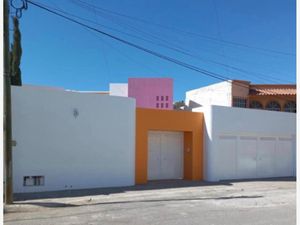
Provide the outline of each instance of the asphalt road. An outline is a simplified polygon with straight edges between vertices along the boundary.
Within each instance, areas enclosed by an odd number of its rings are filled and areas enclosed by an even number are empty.
[[[144,225],[148,224],[185,225],[195,224],[200,225],[237,225],[256,225],[296,225],[296,183],[294,179],[282,179],[280,180],[269,180],[214,183],[183,181],[168,181],[156,182],[131,188],[117,188],[75,192],[67,194],[57,193],[51,198],[18,201],[13,205],[5,207],[4,224],[17,225],[23,224],[34,225],[51,225],[55,224],[66,225],[83,224],[87,225],[98,224],[107,224],[111,225],[126,224]]]

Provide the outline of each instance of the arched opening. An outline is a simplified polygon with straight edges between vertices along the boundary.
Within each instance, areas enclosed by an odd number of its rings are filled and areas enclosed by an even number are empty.
[[[263,109],[263,108],[262,104],[258,101],[251,101],[250,104],[250,108],[257,109]]]
[[[296,113],[296,102],[294,101],[291,101],[287,102],[284,106],[284,111],[287,112],[292,112]]]
[[[280,104],[276,101],[271,101],[266,105],[266,109],[272,111],[281,111],[281,109]]]

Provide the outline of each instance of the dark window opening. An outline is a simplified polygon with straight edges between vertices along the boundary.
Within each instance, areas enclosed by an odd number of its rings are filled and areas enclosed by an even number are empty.
[[[279,103],[275,101],[272,101],[270,102],[266,105],[266,109],[272,111],[281,111],[281,108]]]
[[[23,179],[23,186],[43,186],[44,184],[44,176],[24,176]]]
[[[233,97],[233,107],[235,107],[246,108],[247,106],[247,99],[242,97]]]
[[[263,109],[263,108],[262,104],[258,101],[251,101],[250,106],[250,108],[257,109]]]
[[[284,106],[284,111],[287,112],[291,112],[296,113],[296,102],[292,101],[287,102]]]

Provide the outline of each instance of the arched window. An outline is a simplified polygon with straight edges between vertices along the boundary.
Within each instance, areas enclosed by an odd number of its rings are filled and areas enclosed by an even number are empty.
[[[281,111],[281,108],[279,103],[275,101],[271,101],[266,105],[266,109],[272,111]]]
[[[250,106],[250,108],[257,109],[262,109],[263,108],[262,104],[258,101],[251,101]]]
[[[296,102],[292,101],[287,102],[284,106],[284,111],[287,112],[294,112],[295,114],[296,110]]]

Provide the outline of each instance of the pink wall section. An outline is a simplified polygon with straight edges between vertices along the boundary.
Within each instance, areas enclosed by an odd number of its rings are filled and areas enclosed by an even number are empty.
[[[170,78],[128,78],[128,97],[132,97],[136,99],[136,106],[142,108],[149,108],[160,109],[173,110],[173,80]]]

